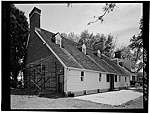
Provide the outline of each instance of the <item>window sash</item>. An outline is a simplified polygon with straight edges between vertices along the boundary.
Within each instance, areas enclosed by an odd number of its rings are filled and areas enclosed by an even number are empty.
[[[84,77],[82,75],[81,77],[81,81],[84,81]]]
[[[99,75],[99,80],[101,83],[101,72]]]
[[[84,73],[85,72],[81,71],[81,81],[84,81]]]

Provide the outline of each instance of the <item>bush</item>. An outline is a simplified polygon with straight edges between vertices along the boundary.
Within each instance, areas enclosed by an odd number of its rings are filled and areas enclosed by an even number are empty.
[[[10,79],[10,87],[12,88],[16,88],[17,87],[17,83],[12,79]]]
[[[140,86],[140,83],[136,83],[135,86],[137,88],[141,87]]]

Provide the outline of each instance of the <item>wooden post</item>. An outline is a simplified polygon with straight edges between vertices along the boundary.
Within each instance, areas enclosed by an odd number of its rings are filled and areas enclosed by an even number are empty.
[[[35,84],[35,70],[35,69],[32,70],[34,70],[33,73],[34,71],[34,77],[33,75],[34,81]],[[34,85],[34,89],[35,89],[35,85]]]
[[[45,65],[43,65],[43,72],[44,70],[43,74],[44,78],[44,83],[45,81]],[[45,82],[44,84],[44,90],[45,88]]]
[[[42,58],[41,61],[41,94],[42,92],[42,78],[43,80],[42,75]]]
[[[54,62],[55,64],[55,78],[56,82],[55,80],[56,84],[56,91],[60,90],[58,88],[58,80],[57,82],[58,77],[57,72],[56,61]]]

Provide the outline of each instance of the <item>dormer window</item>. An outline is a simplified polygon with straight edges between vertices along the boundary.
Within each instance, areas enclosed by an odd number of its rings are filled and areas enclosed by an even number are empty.
[[[101,53],[99,49],[97,52],[97,55],[100,59],[101,57]]]
[[[59,45],[61,48],[62,46],[61,39],[62,41],[62,39],[59,33],[57,33],[55,37],[55,43]]]
[[[82,51],[85,55],[86,53],[86,47],[84,43],[82,46]]]

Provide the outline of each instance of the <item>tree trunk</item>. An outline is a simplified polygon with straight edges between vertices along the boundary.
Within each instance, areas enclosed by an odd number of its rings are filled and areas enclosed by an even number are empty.
[[[12,72],[14,80],[17,81],[17,77],[19,72],[20,71],[16,69]]]

